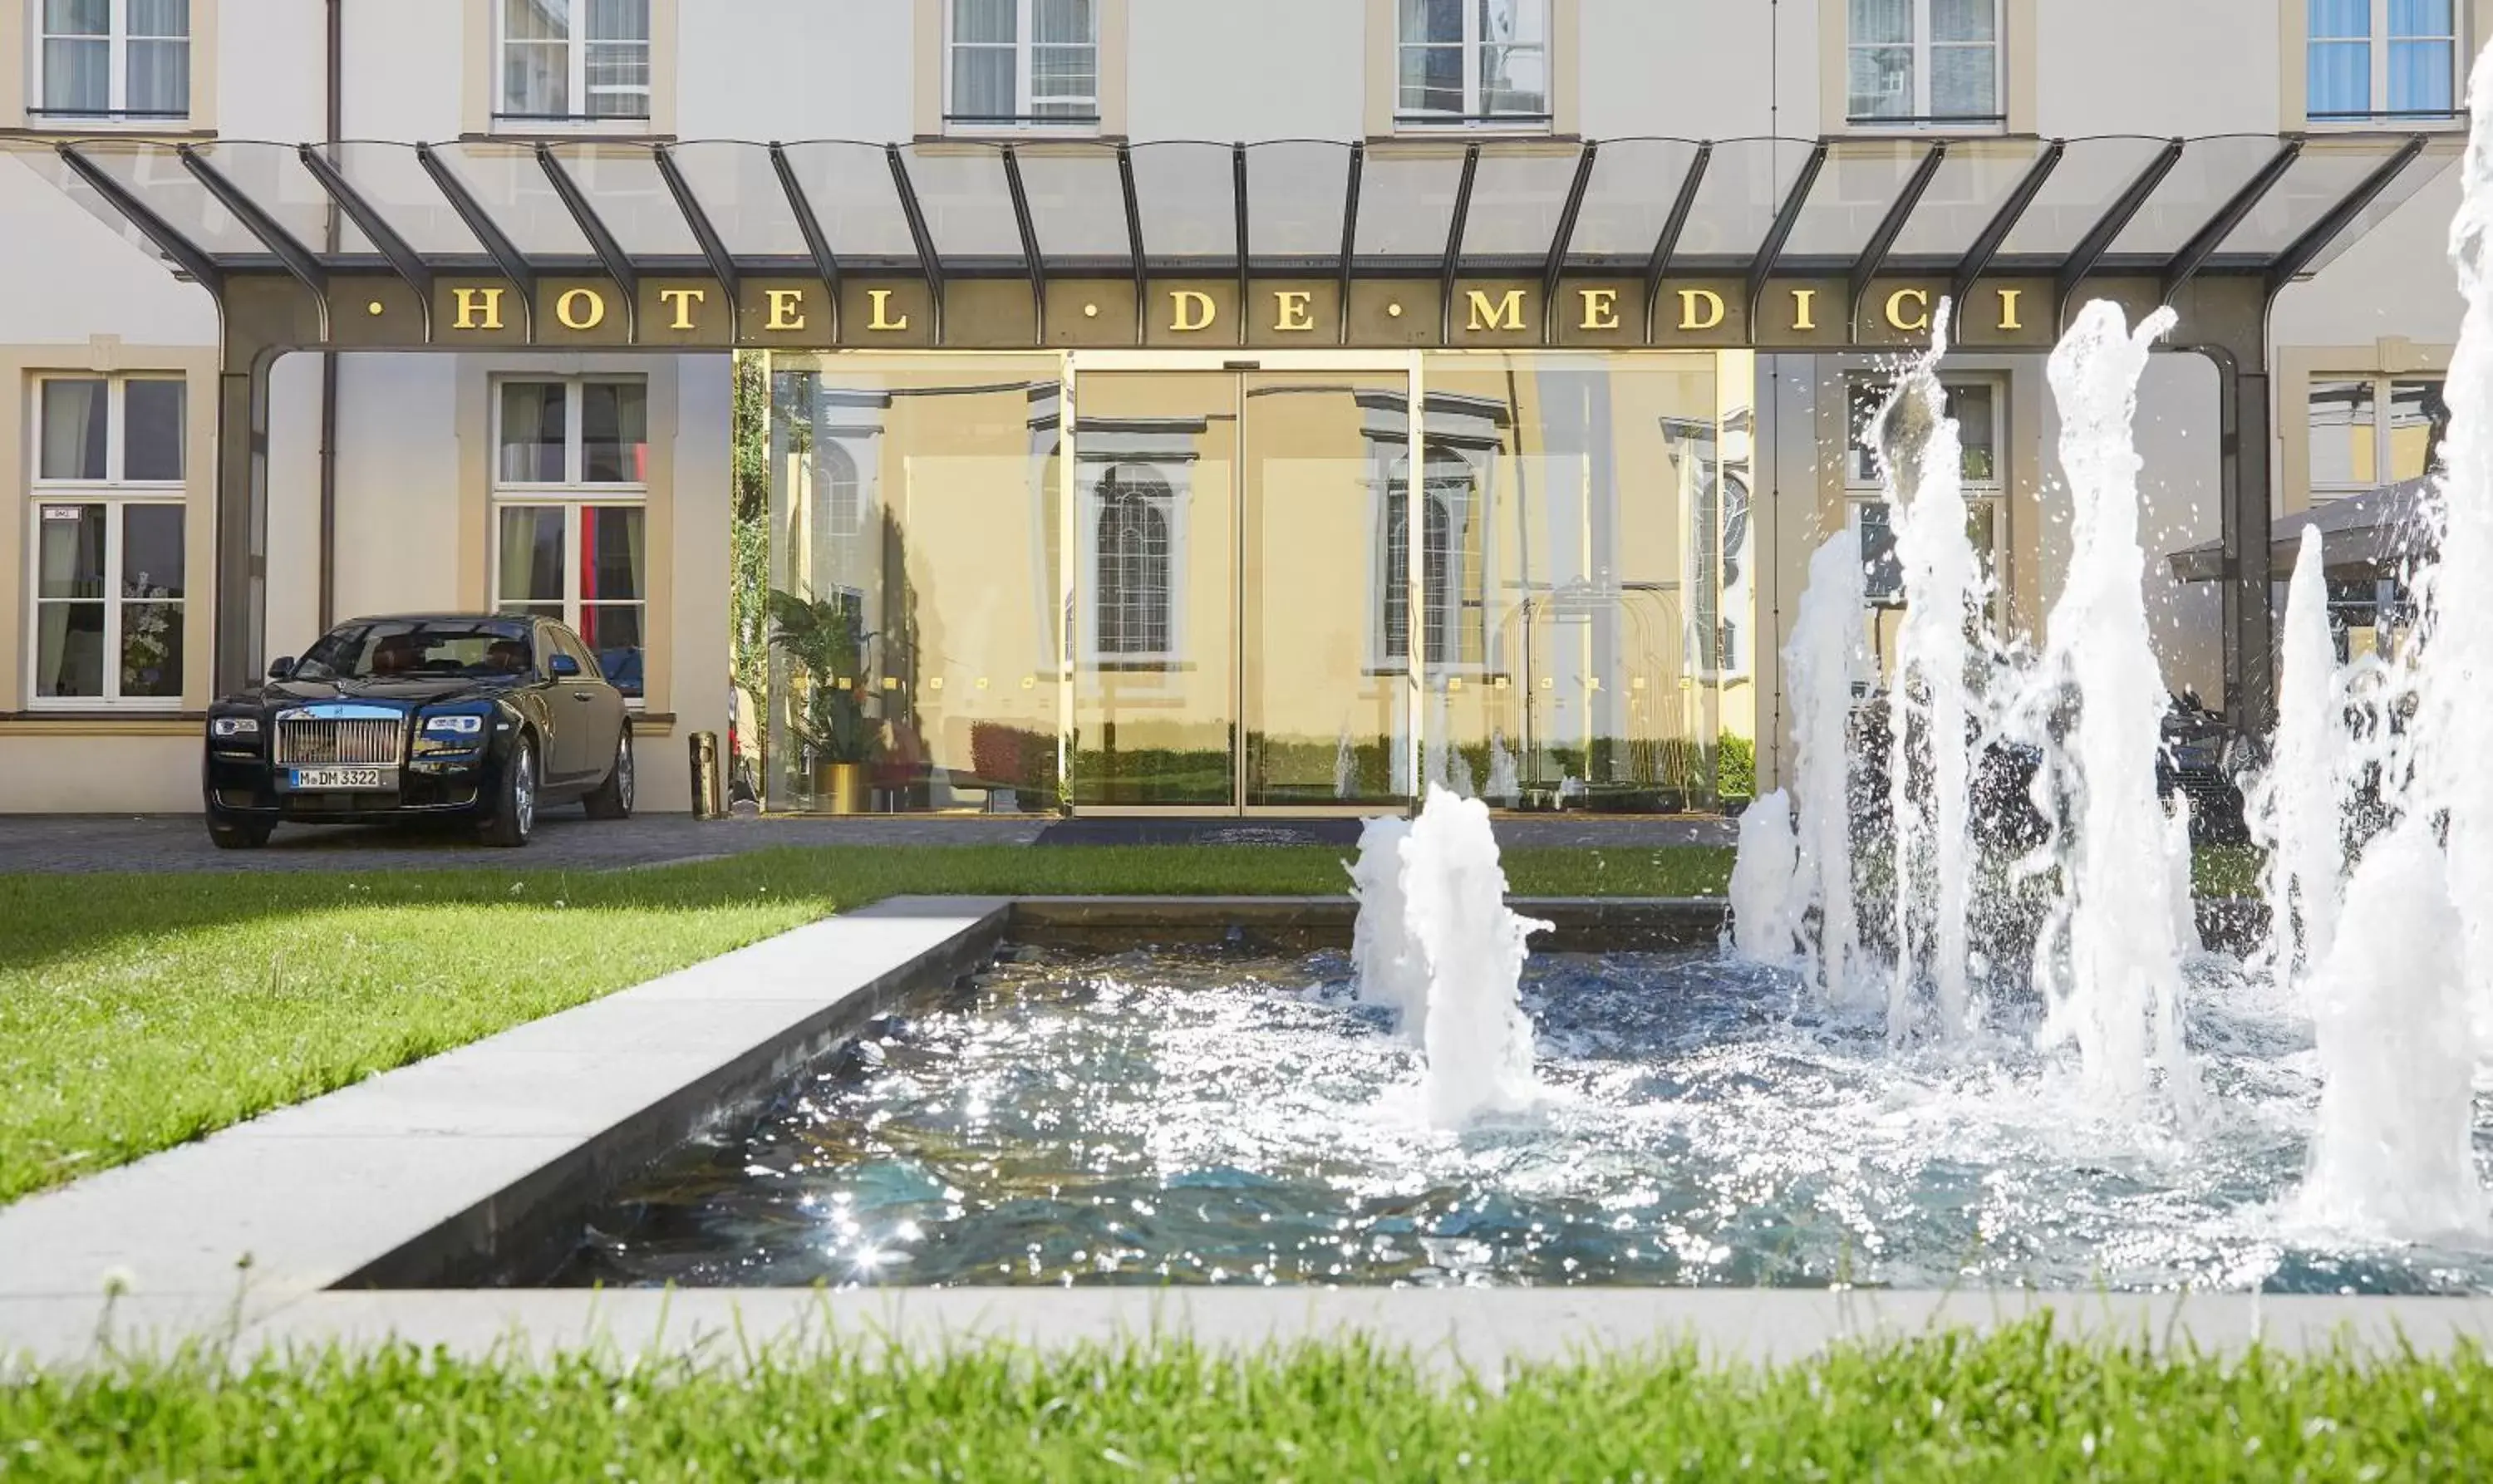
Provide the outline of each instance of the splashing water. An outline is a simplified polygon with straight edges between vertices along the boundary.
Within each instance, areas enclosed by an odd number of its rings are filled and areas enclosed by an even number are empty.
[[[2062,418],[2060,456],[2074,504],[2074,545],[2063,593],[2048,616],[2049,644],[2034,683],[2074,702],[2076,715],[2044,765],[2065,800],[2050,846],[2057,871],[2057,898],[2036,949],[2035,967],[2050,1003],[2043,1044],[2075,1043],[2086,1078],[2105,1094],[2127,1103],[2148,1094],[2156,1070],[2177,1102],[2189,1097],[2179,1009],[2184,944],[2177,903],[2187,899],[2190,862],[2185,822],[2178,831],[2157,795],[2155,775],[2166,692],[2149,640],[2141,576],[2146,561],[2138,537],[2140,459],[2131,436],[2138,386],[2153,343],[2172,329],[2177,316],[2163,308],[2130,329],[2118,306],[2100,301],[2087,305],[2049,360],[2049,376]]]
[[[1975,729],[1974,700],[1967,688],[1968,640],[1989,586],[1970,543],[1958,424],[1948,416],[1937,370],[1948,347],[1949,304],[1942,302],[1935,317],[1931,346],[1901,377],[1863,438],[1873,451],[1895,520],[1895,548],[1907,597],[1887,700],[1896,970],[1889,981],[1889,1038],[1901,1045],[1914,1022],[1913,992],[1926,977],[1936,997],[1936,1032],[1945,1040],[1967,1031],[1972,865],[1970,733]]]
[[[2437,567],[2422,585],[2425,638],[2417,692],[2417,782],[2447,815],[2449,883],[2466,941],[2465,972],[2483,1051],[2493,1051],[2493,770],[2485,767],[2481,750],[2493,732],[2493,588],[2484,578],[2493,568],[2493,47],[2476,62],[2470,92],[2472,126],[2463,164],[2462,201],[2450,226],[2449,249],[2466,307],[2447,383],[2451,419],[2442,449],[2444,471],[2438,486],[2441,530]]]
[[[1789,899],[1803,919],[1805,973],[1825,1004],[1848,1004],[1862,981],[1862,953],[1854,885],[1847,724],[1855,675],[1868,668],[1861,620],[1865,582],[1856,542],[1841,530],[1814,552],[1784,659],[1785,689],[1794,746],[1795,812],[1794,877]]]
[[[2259,965],[2282,996],[2329,959],[2344,883],[2342,811],[2347,770],[2342,697],[2328,615],[2323,535],[2316,525],[2305,527],[2291,579],[2283,632],[2278,714],[2269,766],[2248,791],[2246,815],[2255,845],[2266,852],[2262,876],[2263,897],[2273,905],[2274,920]]]
[[[1418,820],[1370,819],[1363,829],[1360,858],[1351,868],[1360,906],[1353,941],[1360,997],[1397,1010],[1403,1034],[1424,1050],[1426,1064],[1420,1094],[1428,1119],[1439,1126],[1458,1126],[1479,1114],[1527,1108],[1539,1094],[1532,1068],[1533,1032],[1517,993],[1530,934],[1551,925],[1515,915],[1505,905],[1507,886],[1487,805],[1431,786]]]
[[[1359,907],[1354,926],[1353,965],[1359,1000],[1385,1008],[1396,1014],[1399,1032],[1415,1045],[1423,1042],[1428,1004],[1429,970],[1424,948],[1411,933],[1408,889],[1411,820],[1376,816],[1363,822],[1357,860],[1348,867]]]
[[[2447,863],[2426,819],[2413,817],[2372,844],[2349,885],[2342,930],[2312,981],[2315,1038],[2325,1077],[2309,1174],[2299,1200],[2305,1218],[2337,1228],[2411,1239],[2486,1231],[2486,1203],[2473,1159],[2475,1049],[2449,1028],[2466,1024],[2468,1011],[2459,913],[2449,895]]]
[[[1787,793],[1779,788],[1754,800],[1740,816],[1736,859],[1728,885],[1732,945],[1738,956],[1752,963],[1774,965],[1791,963],[1806,903],[1797,888],[1797,848]]]

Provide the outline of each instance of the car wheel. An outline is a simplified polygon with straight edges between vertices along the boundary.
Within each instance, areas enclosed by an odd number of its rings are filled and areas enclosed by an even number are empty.
[[[273,824],[262,822],[230,822],[211,820],[208,827],[213,846],[221,849],[255,849],[264,846],[273,832]]]
[[[480,831],[486,844],[501,847],[525,846],[533,829],[538,788],[535,756],[531,740],[524,735],[515,744],[511,758],[504,769],[494,815]]]
[[[589,817],[600,819],[621,819],[630,816],[635,800],[635,775],[632,737],[628,727],[621,732],[616,757],[605,780],[583,800]]]

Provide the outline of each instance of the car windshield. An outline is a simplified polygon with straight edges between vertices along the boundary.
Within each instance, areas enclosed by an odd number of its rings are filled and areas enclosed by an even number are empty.
[[[379,620],[346,625],[330,632],[306,652],[292,673],[295,678],[314,680],[379,679],[421,676],[480,678],[529,673],[535,664],[527,623],[499,620]]]

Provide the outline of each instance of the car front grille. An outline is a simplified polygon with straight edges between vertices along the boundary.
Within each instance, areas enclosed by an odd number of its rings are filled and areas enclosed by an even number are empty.
[[[397,718],[283,718],[278,722],[274,762],[281,766],[371,765],[396,766],[402,759],[405,722]]]

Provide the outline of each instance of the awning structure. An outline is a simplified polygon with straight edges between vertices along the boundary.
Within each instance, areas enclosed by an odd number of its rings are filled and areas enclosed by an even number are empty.
[[[884,289],[882,326],[911,315],[911,343],[984,344],[1155,342],[1155,286],[1217,294],[1216,328],[1251,340],[1261,317],[1239,311],[1258,281],[1304,285],[1316,333],[1340,342],[1464,340],[1470,285],[1491,291],[1491,333],[1553,342],[1840,345],[1919,335],[1922,306],[1945,294],[1965,305],[1980,282],[2021,284],[2008,334],[2050,339],[2066,302],[2092,280],[2120,280],[2168,303],[2203,275],[2254,279],[2268,290],[2320,267],[2454,160],[2460,141],[2448,134],[2087,138],[1610,140],[911,143],[698,141],[168,143],[113,138],[8,145],[104,221],[225,300],[238,281],[280,278],[310,291],[329,323],[249,337],[266,343],[441,344],[460,323],[448,288],[510,285],[524,341],[682,344],[686,319],[647,290],[698,287],[671,302],[719,313],[690,343],[870,343],[861,285]],[[1363,281],[1388,281],[1427,310],[1372,338],[1356,298]],[[621,301],[593,327],[586,298],[558,317],[545,295],[586,286]],[[1778,282],[1819,285],[1794,315],[1769,312],[1760,299]],[[1726,312],[1675,316],[1668,284],[1727,299]],[[775,331],[764,282],[822,293],[797,333],[798,299],[783,298]],[[1557,303],[1571,280],[1609,292],[1598,314]],[[1903,324],[1882,323],[1876,289],[1905,285]]]
[[[2389,134],[2202,137],[1262,141],[1257,143],[464,140],[437,144],[0,140],[91,213],[215,295],[224,326],[219,404],[217,677],[221,687],[248,681],[263,659],[268,366],[285,351],[1302,345],[1822,350],[1926,343],[1941,300],[1955,301],[1957,343],[1993,352],[2047,350],[2080,295],[2181,311],[2179,348],[2205,354],[2219,373],[2227,713],[2260,727],[2270,709],[2268,316],[2274,298],[2405,202],[2458,156],[2456,134]]]
[[[2298,557],[2304,530],[2316,527],[2323,535],[2324,571],[2331,578],[2365,579],[2395,577],[2417,561],[2432,557],[2439,548],[2430,501],[2431,478],[2418,478],[2351,495],[2318,501],[2305,511],[2276,520],[2271,531],[2268,575],[2273,581],[2290,579]],[[2186,582],[2216,580],[2228,576],[2221,541],[2195,546],[2170,554],[2167,559],[2176,579]]]

